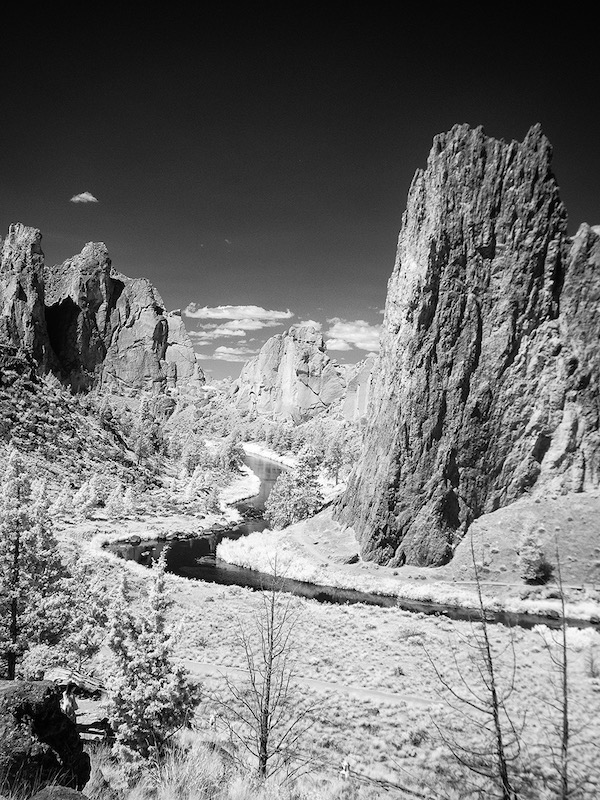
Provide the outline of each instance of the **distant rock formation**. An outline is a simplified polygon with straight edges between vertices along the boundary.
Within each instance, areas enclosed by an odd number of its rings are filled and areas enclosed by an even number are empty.
[[[60,689],[51,681],[0,681],[0,785],[2,789],[24,791],[55,783],[77,790],[83,788],[90,776],[90,758],[85,752],[75,724],[59,709]]]
[[[343,372],[326,353],[323,336],[314,326],[292,326],[287,332],[271,337],[263,346],[258,355],[245,364],[239,378],[234,385],[234,399],[238,408],[279,419],[289,419],[295,422],[301,422],[325,411],[344,394],[346,384]]]
[[[347,384],[342,403],[342,414],[345,419],[351,421],[358,421],[366,416],[376,360],[376,356],[371,354],[357,364],[349,365],[347,375]]]
[[[100,385],[113,391],[126,393],[144,388],[157,392],[170,388],[192,392],[205,382],[179,312],[165,313],[163,301],[155,288],[146,279],[131,279],[113,270],[106,246],[102,243],[87,243],[79,254],[59,265],[48,267],[44,262],[40,230],[14,223],[3,243],[0,267],[0,341],[21,348],[32,356],[44,372],[52,371],[75,390]]]
[[[353,527],[361,543],[363,556],[381,563],[429,565],[444,564],[474,518],[510,504],[525,492],[582,491],[600,484],[600,228],[582,225],[574,238],[567,237],[567,217],[551,167],[551,146],[538,125],[532,128],[522,143],[500,141],[487,137],[482,129],[461,125],[435,138],[425,171],[419,170],[413,179],[401,228],[395,266],[389,282],[380,353],[373,377],[364,452],[336,512],[338,519]]]

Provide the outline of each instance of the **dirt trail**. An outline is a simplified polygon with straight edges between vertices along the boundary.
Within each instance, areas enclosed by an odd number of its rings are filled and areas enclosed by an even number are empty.
[[[322,680],[296,676],[295,679],[297,683],[319,691],[340,692],[364,699],[400,705],[415,705],[423,707],[429,707],[436,704],[436,699],[428,698],[423,695],[405,694],[397,694],[334,682],[330,682]],[[240,668],[230,667],[185,659],[183,663],[189,673],[194,676],[226,677],[243,679],[248,675],[247,671]]]

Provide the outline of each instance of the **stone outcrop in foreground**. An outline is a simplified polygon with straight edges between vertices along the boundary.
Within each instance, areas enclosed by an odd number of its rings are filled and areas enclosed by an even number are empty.
[[[79,254],[59,265],[48,267],[44,262],[40,230],[14,223],[2,244],[0,271],[0,341],[21,349],[33,357],[43,372],[53,372],[76,391],[99,385],[112,391],[125,393],[142,389],[159,392],[169,388],[193,393],[205,382],[179,312],[166,313],[162,299],[155,288],[145,279],[131,279],[113,270],[106,246],[102,243],[87,243]]]
[[[426,169],[417,171],[411,186],[399,238],[395,267],[388,285],[381,349],[371,388],[365,450],[336,512],[338,519],[354,528],[366,558],[389,564],[438,565],[447,561],[472,520],[511,503],[526,492],[580,492],[600,484],[600,227],[581,226],[574,238],[567,237],[567,217],[551,167],[551,147],[538,125],[530,130],[522,143],[500,141],[487,137],[482,130],[461,125],[435,138]]]
[[[276,335],[267,340],[256,357],[246,362],[234,387],[234,401],[239,409],[258,414],[301,422],[325,411],[344,394],[346,383],[343,372],[326,352],[323,335],[314,326],[292,326],[286,333]]]
[[[0,785],[4,789],[23,790],[54,783],[79,790],[86,784],[90,776],[90,758],[85,752],[75,724],[59,709],[60,689],[51,681],[0,681]]]

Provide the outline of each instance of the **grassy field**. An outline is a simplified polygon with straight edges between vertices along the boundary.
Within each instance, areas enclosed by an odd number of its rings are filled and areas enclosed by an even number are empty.
[[[335,798],[401,796],[409,789],[430,797],[468,797],[465,781],[479,782],[456,762],[447,746],[457,740],[473,752],[487,739],[481,722],[472,721],[467,703],[449,704],[444,682],[468,696],[471,690],[485,700],[477,638],[481,636],[481,624],[451,621],[446,618],[360,605],[337,606],[285,595],[297,617],[292,644],[295,677],[290,703],[294,709],[315,705],[311,728],[290,753],[293,768],[304,766],[305,775],[286,785],[291,797]],[[222,717],[210,718],[220,709],[214,698],[228,699],[225,676],[242,683],[248,671],[239,631],[250,632],[263,612],[262,593],[244,589],[194,582],[170,575],[169,582],[174,599],[173,622],[180,629],[177,656],[204,686],[204,698],[194,722],[198,748],[209,746],[238,755]],[[507,703],[516,725],[524,719],[519,773],[535,775],[538,788],[557,773],[551,761],[559,745],[560,716],[556,707],[559,676],[554,662],[562,656],[557,633],[542,625],[533,630],[492,625],[488,626],[500,690],[512,689]],[[573,768],[590,774],[593,782],[600,731],[600,635],[593,630],[568,629],[569,699],[573,724]],[[139,588],[148,580],[148,573],[134,565],[107,558],[103,567],[118,572],[126,568]],[[350,778],[342,781],[339,772],[344,759],[350,764]],[[600,784],[591,783],[586,797],[593,797]],[[236,785],[240,793],[250,790],[241,778]]]

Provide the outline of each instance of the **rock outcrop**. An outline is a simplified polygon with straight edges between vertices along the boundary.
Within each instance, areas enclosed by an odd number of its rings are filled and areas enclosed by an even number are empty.
[[[90,777],[90,757],[85,753],[75,725],[60,709],[60,689],[51,681],[0,681],[0,787],[22,791],[26,789],[55,783],[75,789],[82,789]]]
[[[101,385],[111,391],[128,392],[144,388],[158,392],[169,388],[189,392],[195,392],[205,381],[179,312],[165,313],[163,301],[155,288],[146,279],[131,279],[113,270],[106,246],[102,243],[87,243],[79,255],[53,267],[45,266],[40,233],[37,229],[14,223],[3,243],[0,270],[0,338],[3,343],[22,349],[33,357],[43,372],[52,371],[75,390]]]
[[[238,408],[279,419],[286,419],[301,422],[325,411],[344,394],[346,384],[343,372],[327,354],[322,334],[314,326],[292,326],[287,332],[271,337],[263,346],[257,356],[246,363],[233,389],[235,402]]]
[[[369,355],[368,357],[356,364],[349,367],[347,374],[347,384],[342,403],[342,416],[349,421],[357,421],[362,419],[366,416],[376,360],[376,355]]]
[[[487,137],[482,129],[461,125],[435,138],[426,169],[417,171],[411,186],[399,238],[395,267],[389,281],[381,347],[372,385],[364,454],[336,511],[339,520],[354,527],[365,557],[385,564],[442,565],[475,518],[512,503],[525,492],[583,491],[600,483],[600,229],[582,225],[574,238],[567,237],[567,217],[551,167],[551,147],[538,125],[532,128],[522,143],[500,141]]]

